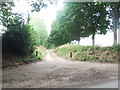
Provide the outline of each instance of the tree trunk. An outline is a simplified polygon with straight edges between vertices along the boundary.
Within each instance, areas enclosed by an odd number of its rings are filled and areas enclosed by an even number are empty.
[[[29,26],[30,18],[30,14],[28,12],[27,23]]]
[[[113,28],[114,30],[113,29],[114,37],[114,44],[117,43],[117,30],[118,18],[118,8],[116,4],[114,7],[113,13],[114,11],[113,22]]]
[[[80,36],[80,32],[78,35],[78,46],[80,43],[80,38],[81,40]]]
[[[92,36],[92,46],[96,45],[95,44],[95,33],[93,33]]]
[[[78,46],[80,43],[80,37],[78,40]]]
[[[115,26],[114,31],[115,29],[114,34],[114,44],[118,43],[117,42],[117,30]]]

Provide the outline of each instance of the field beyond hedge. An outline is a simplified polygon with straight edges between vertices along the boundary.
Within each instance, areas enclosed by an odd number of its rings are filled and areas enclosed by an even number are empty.
[[[83,46],[72,44],[68,44],[70,45],[65,45],[58,47],[55,51],[56,54],[65,58],[73,60],[84,61],[93,61],[102,62],[106,62],[117,63],[118,61],[119,56],[118,58],[119,55],[120,57],[120,51],[119,53],[120,49],[120,45],[118,44],[114,45],[110,47],[106,47],[92,46]]]

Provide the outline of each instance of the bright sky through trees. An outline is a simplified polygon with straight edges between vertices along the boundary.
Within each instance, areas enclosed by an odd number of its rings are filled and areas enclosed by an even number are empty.
[[[32,16],[35,17],[33,16],[37,17],[36,16],[41,19],[43,19],[43,20],[46,25],[48,31],[50,34],[51,26],[52,23],[54,19],[55,21],[56,15],[56,11],[62,8],[63,8],[63,4],[62,1],[64,0],[59,0],[58,4],[59,3],[57,6],[53,5],[49,5],[47,8],[41,9],[41,11],[39,13],[37,12],[32,13],[30,12],[31,8],[27,2],[24,1],[26,0],[19,0],[17,1],[15,0],[15,3],[16,7],[14,8],[13,9],[14,12],[17,12],[22,13],[25,18],[26,18],[29,12],[32,18]]]
[[[17,12],[22,13],[25,18],[26,18],[29,12],[32,18],[33,15],[33,17],[36,16],[39,18],[43,19],[43,20],[46,25],[48,32],[49,33],[50,33],[51,27],[52,22],[56,19],[56,13],[57,15],[56,11],[62,8],[63,8],[63,4],[62,1],[64,0],[59,0],[57,7],[54,5],[48,5],[50,6],[45,9],[43,9],[38,13],[30,13],[30,11],[31,9],[28,3],[26,2],[24,1],[26,0],[19,0],[17,1],[15,0],[15,3],[16,7],[14,8],[13,9],[14,12]],[[96,39],[95,42],[96,40],[96,45],[105,46],[109,46],[113,44],[113,33],[111,32],[109,32],[105,35],[98,35],[97,34]],[[91,45],[91,37],[87,38],[81,40],[81,45]]]

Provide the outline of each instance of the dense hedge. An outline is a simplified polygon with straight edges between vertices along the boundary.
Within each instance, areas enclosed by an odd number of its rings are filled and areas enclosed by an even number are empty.
[[[36,45],[35,34],[35,33],[32,29],[30,25],[24,25],[20,28],[14,28],[16,29],[9,30],[3,34],[2,39],[2,48],[3,54],[6,53],[8,53],[16,55],[25,55],[29,54],[33,52],[35,47],[34,46]]]

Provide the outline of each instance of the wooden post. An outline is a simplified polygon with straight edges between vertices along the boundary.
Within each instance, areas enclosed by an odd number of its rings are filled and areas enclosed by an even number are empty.
[[[70,58],[72,58],[72,52],[70,52]]]
[[[36,51],[36,56],[38,56],[38,51]]]

